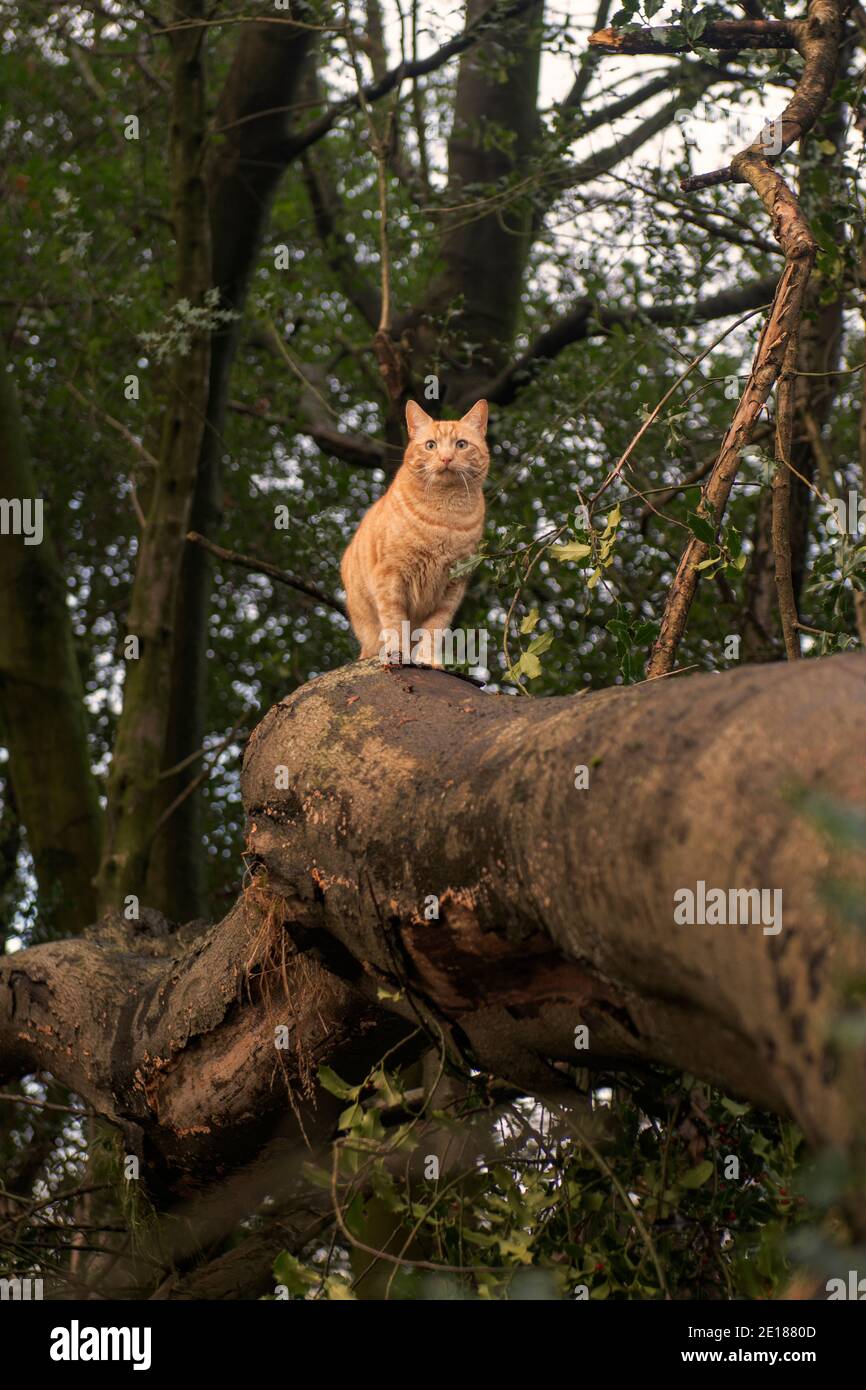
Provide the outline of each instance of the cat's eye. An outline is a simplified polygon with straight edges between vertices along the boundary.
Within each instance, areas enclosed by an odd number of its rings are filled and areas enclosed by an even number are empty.
[[[467,441],[463,439],[458,439],[456,442],[456,448],[462,449],[467,447]]]
[[[427,450],[435,449],[437,446],[435,440],[430,439],[426,441],[425,446]]]

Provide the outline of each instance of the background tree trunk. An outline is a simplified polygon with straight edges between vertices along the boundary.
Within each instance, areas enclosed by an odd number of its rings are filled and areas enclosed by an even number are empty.
[[[243,26],[235,57],[215,114],[216,149],[209,166],[208,191],[212,252],[212,282],[220,290],[220,305],[239,316],[212,337],[205,427],[201,439],[189,527],[212,539],[218,539],[223,515],[223,439],[229,379],[242,326],[242,317],[251,275],[262,246],[273,196],[286,167],[291,107],[310,58],[311,31],[284,24],[248,24]],[[207,655],[213,572],[213,558],[199,546],[184,547],[176,605],[169,714],[163,766],[174,767],[202,746],[208,730]],[[200,791],[184,798],[155,840],[149,867],[147,898],[152,905],[178,920],[201,916],[206,910]],[[161,783],[157,798],[158,811],[164,812],[198,773],[197,763]]]
[[[9,780],[16,806],[16,817],[25,827],[37,882],[40,935],[74,934],[95,918],[96,902],[93,879],[99,863],[101,816],[88,747],[83,685],[77,663],[64,579],[51,537],[51,507],[44,503],[42,544],[26,544],[23,534],[0,536],[0,593],[3,597],[3,617],[0,623],[0,724],[9,754]],[[14,377],[8,369],[4,342],[0,334],[0,494],[4,499],[35,500],[41,496],[25,443]]]
[[[157,789],[169,720],[176,597],[195,483],[195,465],[204,435],[210,358],[210,331],[192,327],[188,352],[175,354],[171,365],[158,472],[138,555],[126,631],[139,640],[139,656],[127,659],[122,714],[119,722],[108,783],[107,833],[98,876],[101,907],[120,907],[126,895],[144,896],[148,864],[159,817]],[[211,282],[210,230],[204,165],[206,142],[206,90],[204,60],[206,27],[194,24],[168,30],[172,67],[172,113],[170,155],[172,182],[172,217],[176,250],[174,313],[183,302],[200,311]],[[202,0],[181,0],[170,17],[176,20],[204,20],[207,7]]]

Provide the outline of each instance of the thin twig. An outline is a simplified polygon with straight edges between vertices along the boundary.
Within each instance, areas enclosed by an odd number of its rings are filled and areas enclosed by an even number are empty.
[[[346,612],[345,606],[337,599],[326,593],[316,585],[296,577],[263,560],[221,547],[195,531],[189,531],[186,537],[187,541],[198,545],[222,560],[239,566],[255,573],[260,573],[299,592],[345,616]]]
[[[791,503],[790,464],[795,398],[795,378],[799,341],[799,325],[790,334],[777,390],[776,461],[772,483],[772,519],[771,528],[775,578],[781,626],[788,660],[798,660],[801,654],[797,630],[798,614],[792,578],[790,524]]]
[[[113,417],[95,403],[84,396],[71,381],[64,379],[63,383],[70,392],[86,407],[95,411],[105,422],[119,433],[132,447],[148,465],[158,470],[160,466],[158,461],[124,424]]]
[[[750,311],[732,324],[689,363],[685,370],[676,380],[646,419],[631,441],[618,462],[610,472],[598,490],[590,500],[589,506],[591,515],[597,501],[620,472],[639,441],[656,420],[664,407],[679,387],[691,374],[695,369],[730,333],[757,314],[771,306],[764,304]]]
[[[254,706],[247,706],[239,720],[214,750],[214,756],[190,782],[186,784],[158,819],[153,832],[153,839],[169,820],[182,803],[186,801],[211,774],[215,769],[222,753],[237,735],[249,713],[253,710]]]
[[[61,1104],[45,1101],[32,1097],[20,1096],[10,1093],[0,1092],[0,1101],[37,1107],[46,1110],[69,1113],[78,1116],[94,1118],[100,1118],[98,1112]]]

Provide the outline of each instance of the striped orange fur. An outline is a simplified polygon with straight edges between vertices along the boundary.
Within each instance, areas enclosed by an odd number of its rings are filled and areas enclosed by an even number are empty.
[[[350,620],[364,659],[381,653],[388,659],[396,659],[392,634],[403,634],[406,621],[410,631],[423,633],[416,647],[416,659],[434,664],[434,633],[448,628],[465,592],[466,581],[449,578],[453,565],[475,553],[483,531],[485,508],[482,486],[490,463],[485,438],[488,414],[487,402],[481,399],[458,421],[434,421],[416,402],[407,402],[406,413],[409,441],[402,464],[384,495],[366,512],[342,559],[341,570]]]

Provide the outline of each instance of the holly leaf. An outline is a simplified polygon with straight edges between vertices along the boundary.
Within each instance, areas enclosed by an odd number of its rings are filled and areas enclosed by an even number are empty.
[[[551,551],[558,559],[578,561],[592,555],[592,546],[584,543],[576,542],[569,542],[563,544],[551,546]]]

